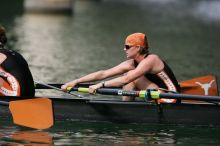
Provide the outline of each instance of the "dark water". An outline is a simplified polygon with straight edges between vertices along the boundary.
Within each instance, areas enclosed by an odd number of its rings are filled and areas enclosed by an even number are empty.
[[[152,53],[156,53],[169,63],[179,80],[187,80],[192,78],[209,74],[216,75],[219,79],[220,65],[219,61],[220,45],[220,2],[216,0],[148,0],[105,0],[95,1],[89,0],[83,1],[79,0],[74,3],[74,12],[71,14],[36,14],[26,13],[23,9],[22,0],[13,1],[11,0],[3,0],[0,4],[0,23],[5,26],[8,32],[9,43],[9,47],[20,52],[27,60],[35,80],[56,83],[62,83],[94,71],[111,67],[119,63],[125,59],[125,55],[123,51],[124,40],[127,35],[134,32],[142,32],[147,33]],[[37,145],[42,144],[47,145],[52,142],[55,145],[220,145],[219,139],[220,127],[169,126],[165,125],[125,125],[93,123],[85,123],[66,121],[57,121],[54,127],[46,131],[40,132],[15,126],[7,119],[1,119],[0,134],[0,143],[5,144],[28,144]],[[40,135],[40,142],[35,140],[17,140],[11,136],[14,135],[19,136],[20,133],[30,135]],[[59,94],[61,93],[49,91],[47,92],[39,91],[36,93],[40,95],[50,94]]]
[[[54,127],[48,130],[40,131],[36,130],[32,130],[20,127],[15,126],[7,121],[1,121],[1,125],[5,126],[0,126],[0,144],[3,145],[43,145],[47,146],[52,145],[61,145],[65,146],[70,145],[103,145],[116,146],[148,145],[153,145],[166,146],[177,145],[181,146],[190,145],[195,145],[206,146],[208,145],[215,146],[219,145],[220,132],[220,128],[214,127],[193,126],[179,125],[164,125],[142,124],[123,124],[101,123],[94,123],[66,121],[58,121]]]

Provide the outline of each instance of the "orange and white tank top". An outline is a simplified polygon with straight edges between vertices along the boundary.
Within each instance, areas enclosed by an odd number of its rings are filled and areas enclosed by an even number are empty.
[[[0,88],[0,95],[3,96],[20,96],[20,87],[19,83],[15,77],[9,73],[5,71],[1,66],[0,68],[0,77],[4,80],[2,86]]]
[[[180,87],[176,78],[174,74],[168,65],[167,65],[163,60],[164,66],[163,70],[158,73],[155,74],[147,73],[144,75],[147,79],[154,83],[160,88],[166,89],[167,90],[176,92],[180,92]],[[171,103],[175,103],[177,101],[174,99],[160,99],[159,102]],[[136,61],[135,60],[134,64],[136,68],[137,66],[138,65]]]

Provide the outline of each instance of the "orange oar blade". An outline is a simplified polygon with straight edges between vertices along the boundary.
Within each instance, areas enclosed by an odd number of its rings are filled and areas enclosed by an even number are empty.
[[[185,81],[180,82],[181,89],[181,93],[188,94],[204,95],[217,96],[218,96],[218,92],[217,83],[216,77],[211,75],[207,75],[209,76],[204,76],[200,77]]]
[[[12,114],[14,123],[20,125],[32,128],[39,129],[44,129],[48,128],[52,126],[54,121],[53,117],[53,113],[52,104],[51,100],[46,98],[37,98],[33,99],[29,99],[23,100],[11,101],[9,104],[9,108]]]

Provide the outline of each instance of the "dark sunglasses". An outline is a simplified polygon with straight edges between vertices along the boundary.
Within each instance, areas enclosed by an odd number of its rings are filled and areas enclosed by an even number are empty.
[[[132,47],[134,47],[129,45],[124,45],[124,48],[127,50],[131,48]]]

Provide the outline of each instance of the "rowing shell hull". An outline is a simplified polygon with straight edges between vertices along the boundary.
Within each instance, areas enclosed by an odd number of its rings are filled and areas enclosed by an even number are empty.
[[[216,105],[212,104],[208,104],[202,103],[198,104],[190,103],[172,104],[174,103],[166,104],[168,103],[157,105],[154,103],[149,103],[140,101],[132,102],[124,102],[117,100],[100,100],[80,99],[76,99],[69,97],[53,97],[50,98],[53,102],[54,115],[56,120],[67,120],[94,121],[101,121],[119,123],[142,123],[165,124],[169,124],[204,125],[220,125],[220,107]],[[7,107],[3,107],[0,111],[0,115],[3,116],[3,115],[8,116],[9,112]],[[5,101],[14,100],[13,98],[8,99],[6,97]]]

